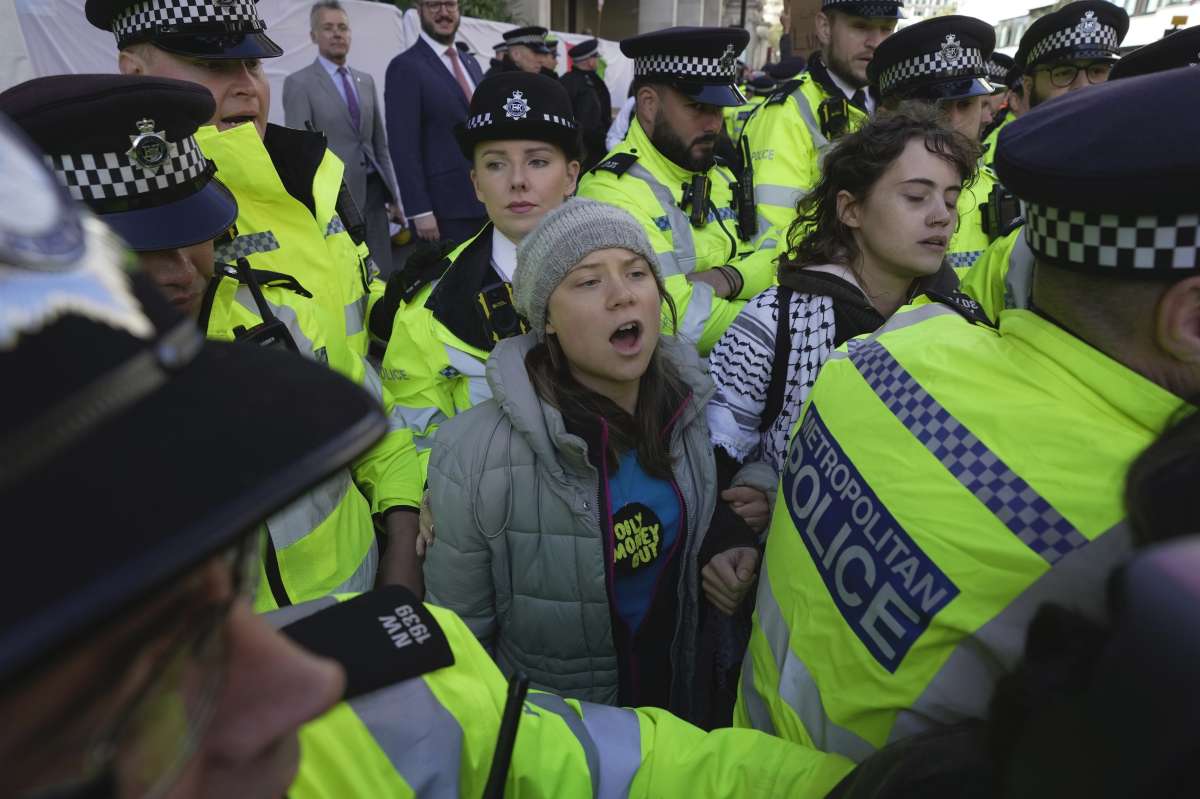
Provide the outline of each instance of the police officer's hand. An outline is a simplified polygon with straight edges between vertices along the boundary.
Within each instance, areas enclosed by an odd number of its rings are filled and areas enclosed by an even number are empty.
[[[754,583],[759,560],[759,551],[753,547],[736,547],[715,555],[702,570],[702,586],[706,596],[717,609],[727,615],[733,615]]]
[[[436,241],[440,239],[440,233],[435,215],[431,213],[413,219],[412,222],[418,237],[426,241]]]
[[[419,516],[419,527],[416,542],[416,553],[418,557],[424,558],[429,547],[433,545],[435,539],[432,512],[430,506],[431,491],[426,489],[423,494]]]
[[[733,511],[744,520],[749,527],[757,533],[761,533],[766,527],[770,519],[771,510],[768,496],[761,490],[748,486],[736,486],[723,491],[720,496],[722,500],[728,503]]]
[[[724,299],[735,297],[740,290],[742,282],[740,276],[733,267],[726,266],[689,273],[687,277],[688,281],[706,283],[712,287],[717,297]]]

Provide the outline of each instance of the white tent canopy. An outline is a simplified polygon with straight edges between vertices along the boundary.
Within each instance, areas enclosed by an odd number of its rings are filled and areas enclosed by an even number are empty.
[[[83,13],[84,0],[0,0],[0,90],[34,77],[58,74],[109,73],[116,71],[116,50],[113,35],[90,26]],[[398,54],[412,45],[419,35],[419,22],[413,9],[403,14],[391,4],[343,0],[353,30],[350,64],[373,75],[382,99],[387,64]],[[282,87],[285,76],[311,63],[318,53],[309,36],[309,0],[259,0],[258,11],[266,22],[270,37],[284,49],[284,56],[263,61],[272,90],[270,121],[283,124]],[[464,17],[457,38],[469,45],[483,68],[487,69],[493,46],[512,25]],[[615,103],[621,103],[632,78],[632,62],[620,53],[618,43],[601,39],[601,53],[608,64],[605,79]],[[558,37],[568,47],[589,37],[559,32]],[[560,72],[566,68],[565,47],[560,54]]]

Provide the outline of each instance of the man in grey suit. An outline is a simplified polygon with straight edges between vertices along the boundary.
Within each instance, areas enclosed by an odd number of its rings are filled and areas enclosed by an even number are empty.
[[[382,117],[373,80],[369,74],[350,68],[346,62],[351,43],[351,32],[348,16],[337,0],[320,0],[310,9],[311,38],[318,48],[318,57],[312,64],[286,77],[283,92],[285,125],[303,129],[308,122],[327,136],[329,148],[345,163],[345,181],[365,219],[367,244],[375,263],[386,276],[391,268],[390,219],[403,220],[403,215]]]

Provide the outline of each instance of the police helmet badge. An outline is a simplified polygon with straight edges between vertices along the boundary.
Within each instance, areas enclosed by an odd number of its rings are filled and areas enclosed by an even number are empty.
[[[1089,36],[1093,35],[1099,32],[1100,28],[1100,22],[1096,19],[1095,12],[1089,10],[1084,15],[1076,27],[1076,32],[1082,35]]]
[[[524,97],[524,92],[515,89],[503,106],[507,118],[515,120],[520,120],[525,118],[531,109]]]
[[[719,70],[723,73],[732,73],[736,65],[736,57],[737,53],[733,45],[727,45],[723,53],[719,58],[718,65]]]
[[[155,123],[153,119],[142,119],[136,123],[139,133],[135,135],[130,135],[131,147],[125,154],[136,164],[151,174],[156,175],[169,158],[175,154],[175,146],[167,142],[165,131],[154,131]]]
[[[956,66],[963,55],[963,49],[959,41],[956,36],[952,34],[948,34],[945,38],[945,40],[941,47],[940,52],[942,59],[952,66]]]

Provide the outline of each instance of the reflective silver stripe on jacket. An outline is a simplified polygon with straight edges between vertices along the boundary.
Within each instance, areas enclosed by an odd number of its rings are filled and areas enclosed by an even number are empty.
[[[415,408],[395,405],[389,417],[389,426],[390,430],[407,429],[412,432],[414,444],[419,451],[428,449],[432,447],[437,427],[449,419],[446,414],[436,407]]]
[[[716,298],[715,291],[712,286],[701,281],[691,282],[692,292],[682,317],[678,322],[677,336],[695,344],[699,343],[705,326],[712,313],[713,304]]]
[[[1024,652],[1028,627],[1037,610],[1048,601],[1064,604],[1098,621],[1105,617],[1107,579],[1114,569],[1127,560],[1132,550],[1130,531],[1126,522],[1122,521],[1097,537],[1087,546],[1045,572],[1002,610],[958,644],[909,709],[899,711],[889,737],[890,742],[939,726],[948,725],[970,718],[987,718],[994,684],[1013,669]]]
[[[1051,565],[1089,542],[1068,520],[961,422],[953,416],[877,341],[852,340],[848,346],[850,358],[867,383],[896,417],[957,480],[1025,545]]]
[[[673,253],[658,254],[664,278],[673,274],[688,274],[696,270],[696,254],[690,221],[687,216],[678,206],[671,191],[643,166],[635,163],[625,174],[641,180],[647,184],[658,201],[669,222],[673,242]]]
[[[795,187],[773,184],[756,184],[754,190],[756,204],[779,206],[794,209],[799,201],[807,194],[805,190]]]
[[[826,713],[818,688],[807,667],[790,649],[790,631],[770,586],[768,570],[764,569],[761,574],[756,609],[760,629],[768,645],[780,674],[778,688],[779,698],[795,712],[817,749],[843,755],[859,763],[875,752],[875,747],[852,731],[835,723]],[[745,657],[748,665],[750,656],[749,651]]]
[[[740,677],[741,686],[740,695],[752,728],[774,736],[778,735],[767,705],[758,689],[754,669],[752,654],[748,649],[745,655]]]
[[[628,796],[633,779],[641,765],[641,747],[640,726],[636,712],[630,710],[580,701],[581,718],[563,699],[555,695],[532,691],[527,701],[562,718],[583,749],[590,773],[593,796],[599,799],[620,799]]]
[[[1034,257],[1023,232],[1016,239],[1009,257],[1008,267],[1005,277],[1005,290],[1004,303],[1006,308],[1029,309],[1032,296],[1032,283],[1034,268]]]
[[[266,525],[276,549],[281,551],[298,542],[315,530],[331,516],[349,490],[355,490],[349,471],[343,468],[280,510],[268,517]]]
[[[379,554],[377,540],[373,538],[367,550],[354,573],[340,584],[331,590],[331,594],[352,593],[359,593],[372,590],[375,584],[378,570]]]
[[[456,376],[462,376],[468,379],[469,408],[492,398],[491,389],[486,379],[486,362],[468,353],[462,351],[448,344],[443,344],[451,368]]]
[[[347,703],[367,729],[392,766],[418,797],[433,799],[457,799],[463,746],[463,731],[458,721],[439,701],[422,678],[418,677],[403,681],[381,690],[358,696]]]
[[[381,378],[375,367],[368,358],[362,357],[363,370],[362,387],[378,404],[381,408],[385,406],[384,399],[384,392]]]
[[[361,333],[364,329],[367,302],[367,298],[365,295],[346,305],[344,310],[346,334],[349,337]]]
[[[316,355],[314,344],[302,328],[299,322],[297,311],[291,306],[273,303],[268,300],[264,300],[277,319],[284,324],[302,355],[311,360],[319,360]],[[262,317],[249,286],[241,285],[235,293],[235,301],[258,318]]]
[[[823,133],[810,104],[802,91],[803,84],[792,93],[791,98],[795,101],[802,119],[809,131],[812,142],[818,151],[819,157],[824,155],[825,151],[829,148],[830,143]]]

